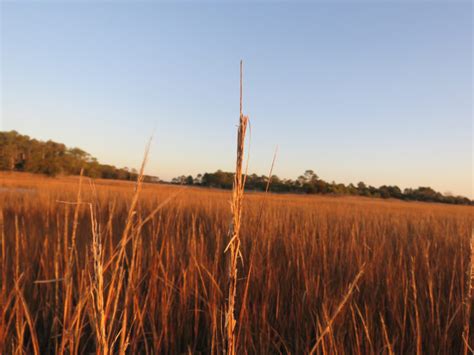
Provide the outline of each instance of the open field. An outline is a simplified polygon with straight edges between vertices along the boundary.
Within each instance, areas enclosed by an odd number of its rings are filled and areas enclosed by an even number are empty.
[[[0,353],[102,353],[122,351],[128,353],[222,353],[225,348],[225,310],[228,282],[225,248],[228,243],[231,191],[145,184],[135,204],[133,183],[83,179],[81,196],[78,200],[79,177],[53,178],[30,175],[1,173],[0,178],[0,233],[1,237],[0,310]],[[470,207],[350,197],[329,197],[248,193],[244,200],[241,233],[242,262],[239,261],[236,316],[237,353],[270,353],[367,354],[392,353],[461,354],[465,350],[462,335],[466,313],[464,307],[470,240],[474,209]],[[470,344],[474,346],[473,329],[471,325]]]

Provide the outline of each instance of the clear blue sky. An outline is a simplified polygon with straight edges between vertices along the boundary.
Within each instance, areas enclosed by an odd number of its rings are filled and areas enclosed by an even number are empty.
[[[250,117],[252,125],[250,171],[265,175],[268,171],[275,146],[280,145],[274,174],[293,179],[308,169],[314,169],[322,179],[347,183],[362,181],[373,185],[396,184],[402,187],[431,186],[439,191],[472,196],[472,183],[472,2],[399,1],[373,2],[303,2],[218,3],[97,2],[91,1],[55,2],[3,1],[1,5],[1,70],[2,110],[1,130],[15,130],[39,139],[51,139],[83,148],[101,161],[119,166],[139,167],[147,138],[155,131],[148,172],[166,179],[183,174],[233,169],[239,104],[239,60],[243,58],[245,67],[244,110]]]

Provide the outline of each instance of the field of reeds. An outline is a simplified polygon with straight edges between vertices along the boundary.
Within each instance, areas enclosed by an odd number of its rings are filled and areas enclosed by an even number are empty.
[[[228,255],[224,251],[229,242],[229,225],[231,220],[231,191],[108,181],[76,177],[48,178],[24,174],[1,173],[0,178],[0,354],[92,353],[163,354],[196,353],[224,353],[227,340],[226,312],[229,286]],[[235,304],[235,347],[238,354],[290,353],[295,354],[461,354],[473,347],[473,314],[467,314],[466,297],[469,270],[471,226],[474,218],[472,207],[360,198],[245,193],[240,228],[240,249]],[[468,316],[472,327],[464,329]]]

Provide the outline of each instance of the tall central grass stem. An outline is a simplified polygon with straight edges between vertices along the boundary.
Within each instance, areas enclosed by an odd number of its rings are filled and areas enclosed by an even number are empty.
[[[229,232],[230,237],[230,241],[226,249],[229,251],[229,279],[228,300],[226,316],[227,342],[227,354],[232,355],[236,354],[235,333],[236,325],[235,312],[237,285],[238,265],[237,265],[240,254],[240,240],[239,236],[241,223],[242,207],[243,196],[246,177],[242,172],[243,163],[245,137],[248,121],[248,117],[243,115],[242,110],[242,60],[240,63],[240,111],[238,132],[237,139],[237,154],[235,174],[233,186],[231,206],[232,216],[232,220]]]

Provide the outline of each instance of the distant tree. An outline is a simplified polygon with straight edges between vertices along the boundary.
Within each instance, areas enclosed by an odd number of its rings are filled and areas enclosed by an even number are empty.
[[[358,193],[358,191],[356,187],[351,182],[348,186],[347,184],[346,192],[349,194],[353,195],[357,195]]]
[[[185,182],[186,185],[193,185],[194,181],[193,177],[190,175],[186,177]]]
[[[50,140],[45,142],[32,139],[15,131],[0,132],[0,170],[11,170],[45,174],[51,176],[62,174],[78,174],[83,168],[85,175],[94,178],[136,180],[138,176],[137,170],[125,168],[119,169],[112,165],[101,164],[91,155],[79,148],[67,148],[64,144],[55,142]],[[376,197],[457,204],[474,204],[474,202],[463,196],[454,196],[448,193],[444,195],[428,187],[408,188],[403,191],[397,186],[384,185],[376,188],[359,181],[356,187],[352,184],[346,185],[334,182],[329,183],[320,178],[313,170],[307,170],[295,180],[287,179],[281,179],[274,175],[270,178],[265,175],[250,174],[247,178],[246,189],[264,191],[270,179],[270,191],[316,194],[347,194]],[[229,189],[233,187],[234,173],[218,170],[213,173],[198,174],[195,178],[183,175],[172,179],[171,183],[178,184],[197,185]],[[145,182],[159,182],[158,177],[145,175],[143,178]]]
[[[55,142],[51,140],[44,142],[33,139],[27,136],[18,134],[15,130],[10,132],[0,132],[0,170],[12,170],[46,174],[46,175],[53,176],[60,174],[79,174],[82,168],[84,168],[84,175],[91,177],[117,179],[136,179],[137,175],[136,171],[131,173],[125,169],[118,169],[111,165],[102,165],[88,153],[79,148],[67,148],[64,144]]]
[[[312,170],[306,170],[304,174],[304,178],[306,182],[314,183],[315,182],[319,179],[318,175]]]
[[[370,191],[369,189],[364,182],[360,181],[357,185],[358,194],[362,196],[370,196]]]
[[[193,184],[197,185],[201,185],[202,181],[202,174],[196,174],[198,175],[194,178],[193,183]]]

